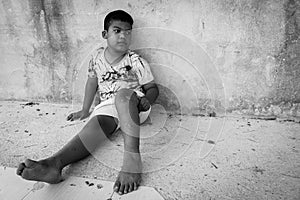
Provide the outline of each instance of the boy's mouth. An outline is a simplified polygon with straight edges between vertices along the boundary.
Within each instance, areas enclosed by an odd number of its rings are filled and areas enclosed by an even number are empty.
[[[122,42],[117,42],[117,44],[122,45],[126,45],[126,42],[124,41],[120,41]]]

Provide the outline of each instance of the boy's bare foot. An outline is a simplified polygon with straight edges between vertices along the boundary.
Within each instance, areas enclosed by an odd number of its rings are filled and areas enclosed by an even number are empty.
[[[137,153],[124,152],[124,154],[122,170],[120,171],[116,181],[114,185],[114,191],[117,192],[122,195],[122,194],[126,194],[135,190],[137,190],[141,181],[142,164],[140,155],[141,154]]]
[[[120,195],[128,193],[138,189],[141,179],[141,174],[139,173],[133,173],[120,171],[116,181],[114,185],[114,191],[119,193]]]
[[[40,181],[52,184],[58,183],[62,181],[61,170],[58,169],[54,164],[47,160],[38,161],[34,161],[29,159],[26,159],[24,163],[20,163],[17,170],[17,175],[18,175],[27,180]]]

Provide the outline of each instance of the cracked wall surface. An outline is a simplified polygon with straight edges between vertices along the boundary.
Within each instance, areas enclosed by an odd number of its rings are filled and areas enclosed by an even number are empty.
[[[115,9],[123,9],[131,13],[135,21],[133,35],[134,40],[132,47],[147,59],[150,63],[155,77],[160,86],[161,94],[157,102],[168,110],[174,110],[186,113],[219,112],[223,111],[236,112],[245,114],[299,116],[300,110],[300,66],[300,44],[299,40],[300,8],[300,0],[241,0],[223,0],[145,1],[131,0],[127,1],[115,0],[106,1],[92,0],[81,1],[35,0],[26,1],[20,0],[1,0],[0,5],[0,99],[57,102],[82,102],[89,54],[98,46],[105,43],[100,34],[103,28],[103,19],[108,12]]]

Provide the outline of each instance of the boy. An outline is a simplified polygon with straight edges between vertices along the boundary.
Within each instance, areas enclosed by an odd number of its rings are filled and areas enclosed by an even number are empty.
[[[52,156],[43,160],[35,161],[28,159],[23,163],[20,163],[16,173],[23,178],[29,180],[41,181],[53,184],[58,183],[62,181],[61,171],[66,166],[87,157],[102,142],[120,127],[123,135],[124,143],[123,165],[114,185],[114,191],[120,194],[125,194],[138,188],[141,178],[142,169],[139,148],[139,124],[146,119],[150,111],[150,106],[156,99],[158,95],[158,90],[157,86],[154,82],[148,63],[137,54],[129,50],[133,20],[129,14],[121,10],[117,10],[110,13],[105,17],[102,37],[107,40],[107,47],[98,49],[96,53],[89,62],[88,73],[88,79],[86,83],[84,100],[82,110],[70,114],[66,119],[70,121],[87,118],[89,115],[89,110],[96,94],[99,95],[101,102],[95,108],[89,120],[82,130],[58,152]]]

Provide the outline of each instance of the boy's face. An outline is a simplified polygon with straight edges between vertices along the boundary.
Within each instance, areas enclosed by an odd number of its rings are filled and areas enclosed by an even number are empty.
[[[120,53],[126,52],[129,48],[131,41],[131,31],[132,27],[131,26],[128,22],[117,21],[113,20],[110,25],[108,31],[103,31],[103,38],[106,39],[107,39],[107,43],[108,47],[116,52],[122,52]]]

